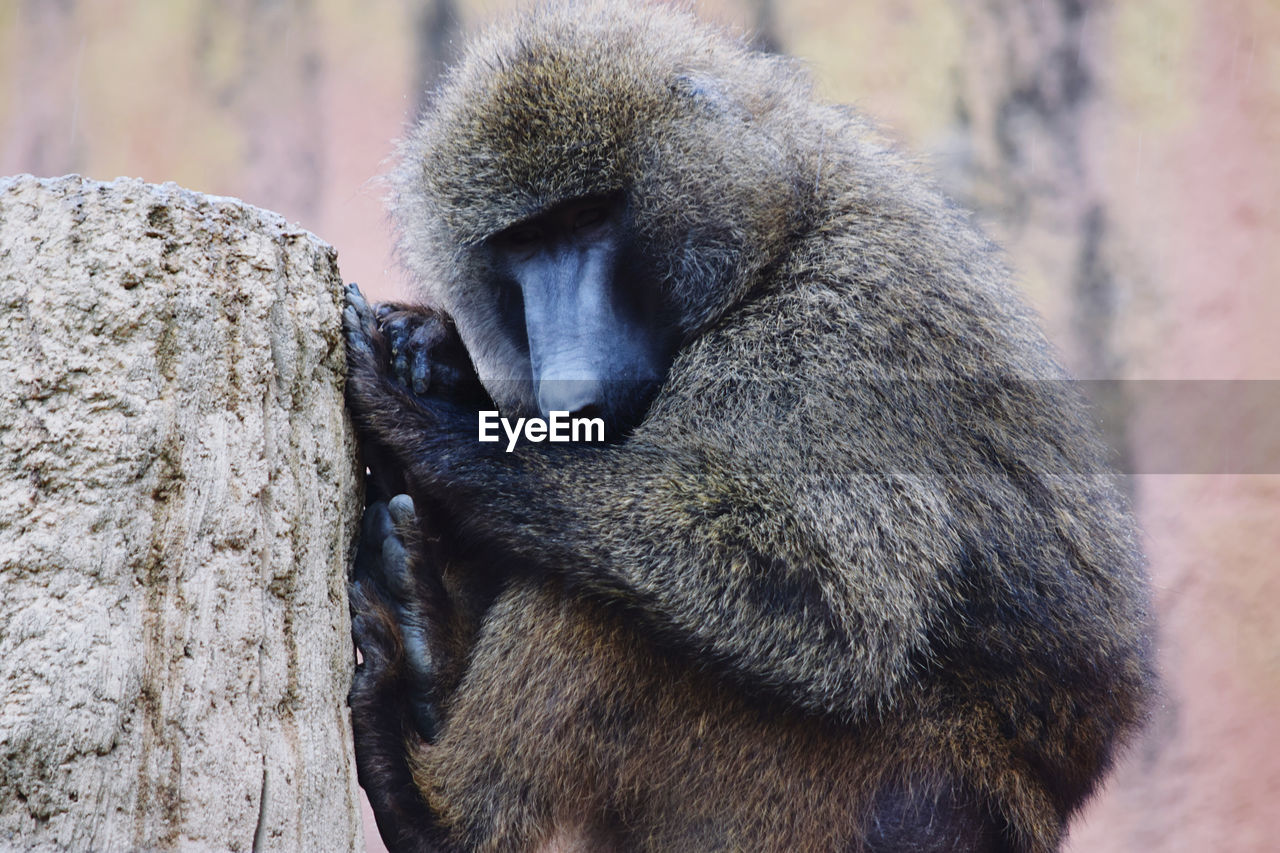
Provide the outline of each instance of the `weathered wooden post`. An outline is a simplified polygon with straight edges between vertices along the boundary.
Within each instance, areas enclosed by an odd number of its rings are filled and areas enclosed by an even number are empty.
[[[333,249],[278,216],[235,201],[132,180],[37,179],[23,176],[0,180],[0,847],[114,850],[351,850],[361,845],[359,810],[345,698],[352,660],[345,590],[345,562],[359,514],[356,456],[342,401],[341,283]]]

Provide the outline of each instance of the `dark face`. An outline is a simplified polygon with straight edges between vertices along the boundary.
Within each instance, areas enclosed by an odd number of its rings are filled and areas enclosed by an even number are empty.
[[[544,418],[552,411],[565,411],[575,416],[604,418],[607,435],[614,436],[638,423],[667,373],[677,341],[674,327],[663,315],[659,284],[633,238],[624,200],[619,197],[575,199],[504,230],[488,241],[499,280],[503,323],[514,340],[527,342],[538,408]]]

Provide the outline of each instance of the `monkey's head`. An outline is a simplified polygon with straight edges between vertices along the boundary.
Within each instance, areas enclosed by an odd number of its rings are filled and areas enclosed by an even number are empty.
[[[402,147],[394,198],[401,255],[424,299],[450,313],[484,383],[504,413],[523,414],[559,410],[605,417],[610,435],[639,421],[682,347],[742,298],[800,222],[803,167],[791,143],[803,118],[795,105],[809,103],[807,81],[784,59],[762,54],[708,29],[689,15],[632,3],[559,4],[478,39],[443,80],[424,119]]]

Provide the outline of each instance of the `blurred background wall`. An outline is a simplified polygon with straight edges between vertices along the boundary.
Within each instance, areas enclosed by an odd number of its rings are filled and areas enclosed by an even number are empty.
[[[1280,850],[1280,476],[1280,52],[1280,2],[1260,0],[706,0],[698,10],[808,64],[824,96],[860,105],[927,160],[950,192],[975,210],[1009,251],[1023,286],[1076,375],[1106,381],[1091,385],[1145,528],[1160,621],[1159,652],[1166,690],[1147,732],[1072,830],[1073,851]],[[0,0],[0,174],[135,176],[244,199],[295,220],[338,247],[343,274],[380,299],[404,295],[404,280],[394,264],[379,180],[392,147],[466,30],[512,4],[491,0]]]

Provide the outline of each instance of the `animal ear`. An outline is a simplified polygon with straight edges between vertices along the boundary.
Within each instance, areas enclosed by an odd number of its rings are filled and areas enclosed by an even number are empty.
[[[747,111],[733,97],[726,88],[723,81],[710,75],[698,72],[684,72],[675,77],[670,87],[676,98],[685,99],[697,104],[704,110],[713,115],[746,119]]]

